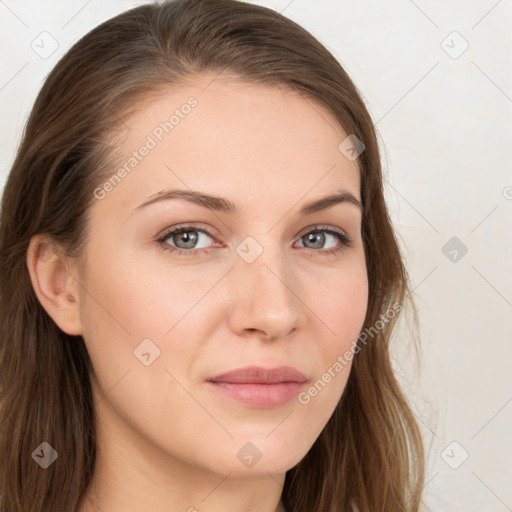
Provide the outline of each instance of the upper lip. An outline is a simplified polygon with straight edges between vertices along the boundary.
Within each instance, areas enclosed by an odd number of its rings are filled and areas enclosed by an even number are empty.
[[[266,368],[258,366],[250,366],[233,370],[208,379],[208,381],[215,382],[254,384],[272,384],[289,382],[296,383],[304,383],[307,379],[301,372],[294,368],[289,366],[283,366],[272,368]]]

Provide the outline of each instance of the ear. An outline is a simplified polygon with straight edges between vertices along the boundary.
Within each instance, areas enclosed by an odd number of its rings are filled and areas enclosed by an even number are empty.
[[[62,253],[48,235],[39,234],[33,236],[30,241],[26,260],[33,288],[40,303],[61,330],[70,335],[78,335],[82,333],[81,325],[79,295],[80,287],[77,276],[71,275],[69,257]]]

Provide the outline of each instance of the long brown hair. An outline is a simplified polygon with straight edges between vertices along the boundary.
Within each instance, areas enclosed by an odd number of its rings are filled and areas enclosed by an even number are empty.
[[[422,505],[421,492],[424,480],[424,450],[418,426],[396,379],[390,362],[389,341],[405,300],[411,301],[407,274],[384,199],[380,157],[374,125],[356,87],[333,55],[306,30],[271,9],[232,0],[178,0],[135,7],[101,24],[76,43],[50,72],[35,102],[3,193],[0,222],[0,425],[0,499],[2,512],[51,512],[76,510],[91,480],[96,455],[93,402],[90,381],[91,362],[82,337],[67,335],[56,326],[39,302],[32,287],[25,257],[32,235],[45,232],[71,255],[78,255],[86,242],[87,213],[94,200],[93,191],[111,173],[115,155],[106,141],[120,123],[120,116],[150,94],[173,86],[200,72],[227,73],[257,83],[283,85],[328,108],[348,135],[353,134],[366,146],[358,159],[363,207],[362,229],[369,282],[369,303],[363,331],[371,333],[370,339],[359,337],[352,368],[343,396],[324,430],[301,462],[287,472],[282,497],[288,512],[348,512],[353,502],[360,512],[417,512]],[[31,457],[41,442],[48,442],[59,454],[58,462],[43,470]]]

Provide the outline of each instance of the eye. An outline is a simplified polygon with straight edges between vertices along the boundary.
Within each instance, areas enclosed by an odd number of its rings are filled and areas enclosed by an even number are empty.
[[[199,229],[193,226],[181,226],[169,230],[157,241],[161,244],[163,249],[172,252],[176,252],[180,254],[195,254],[206,250],[204,248],[198,248],[195,246],[201,239],[208,238],[212,239],[213,238],[207,231]],[[172,245],[166,242],[171,239]]]
[[[203,247],[197,247],[198,242],[208,243],[208,238],[213,240],[213,236],[208,231],[189,225],[173,227],[172,229],[167,230],[157,241],[164,250],[181,255],[195,255],[202,252],[207,254],[209,246]],[[310,228],[298,239],[303,243],[302,247],[313,250],[311,252],[325,255],[338,253],[347,247],[352,247],[352,240],[340,229],[333,226],[314,226]],[[322,246],[331,239],[335,241],[335,246],[326,249]],[[310,243],[312,247],[308,247]]]
[[[325,250],[317,251],[312,251],[321,254],[335,254],[347,247],[352,247],[353,243],[346,233],[339,229],[333,226],[315,226],[313,230],[309,229],[305,234],[301,236],[300,240],[304,246],[307,244],[311,244],[313,249],[323,249]],[[330,239],[333,239],[339,243],[331,248],[325,249],[322,246]],[[307,248],[312,248],[308,246]]]

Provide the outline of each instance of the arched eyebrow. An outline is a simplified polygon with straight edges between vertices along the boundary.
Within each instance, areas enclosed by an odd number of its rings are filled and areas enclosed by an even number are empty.
[[[148,199],[134,209],[132,214],[151,204],[161,201],[176,199],[182,199],[206,208],[212,210],[234,215],[241,213],[241,208],[228,199],[192,190],[168,189],[159,192],[148,197]],[[352,193],[346,190],[341,190],[336,193],[307,203],[301,207],[298,213],[300,215],[310,215],[316,212],[323,210],[340,203],[345,203],[354,205],[363,211],[363,205]]]
[[[346,203],[354,205],[360,209],[363,213],[363,204],[350,192],[345,190],[341,190],[334,194],[310,202],[302,206],[299,211],[299,215],[308,215],[328,208],[336,204],[342,203]]]

